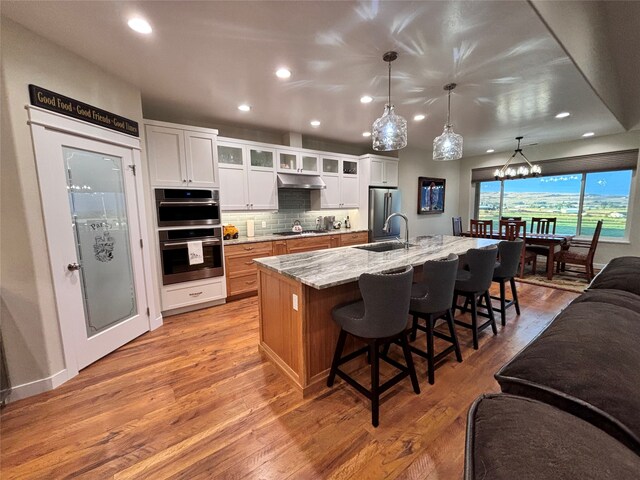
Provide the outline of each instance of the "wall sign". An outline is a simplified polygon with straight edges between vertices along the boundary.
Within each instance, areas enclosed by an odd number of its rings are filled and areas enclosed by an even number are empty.
[[[36,106],[97,125],[102,126],[123,133],[137,137],[139,137],[139,127],[137,122],[73,99],[34,85],[29,85],[30,100],[32,105]]]

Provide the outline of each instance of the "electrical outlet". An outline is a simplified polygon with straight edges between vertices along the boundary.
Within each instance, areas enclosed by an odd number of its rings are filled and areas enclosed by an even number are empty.
[[[266,221],[262,221],[261,226],[262,224],[262,228],[266,228],[267,224]]]
[[[298,311],[298,297],[296,294],[292,294],[293,308],[296,311]]]

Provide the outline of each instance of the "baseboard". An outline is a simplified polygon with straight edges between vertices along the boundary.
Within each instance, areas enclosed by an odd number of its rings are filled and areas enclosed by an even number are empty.
[[[158,328],[163,325],[163,317],[164,316],[160,315],[154,319],[150,320],[150,331],[152,331]]]
[[[31,382],[16,386],[11,388],[9,395],[7,399],[7,403],[12,402],[51,390],[61,385],[69,379],[67,370],[64,369],[49,377]]]

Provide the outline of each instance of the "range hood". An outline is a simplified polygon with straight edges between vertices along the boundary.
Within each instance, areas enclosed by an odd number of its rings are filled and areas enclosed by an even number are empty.
[[[318,190],[326,188],[326,184],[319,175],[305,175],[282,173],[277,173],[277,183],[279,189],[301,189]]]

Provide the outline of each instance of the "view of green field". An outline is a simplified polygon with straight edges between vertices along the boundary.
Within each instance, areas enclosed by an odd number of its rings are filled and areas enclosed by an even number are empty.
[[[580,232],[577,232],[582,175],[547,177],[505,181],[502,210],[500,214],[500,193],[501,185],[499,181],[482,183],[480,189],[480,199],[478,207],[478,219],[493,220],[497,224],[501,216],[518,216],[527,222],[527,231],[532,217],[556,217],[557,221],[556,233],[587,236],[592,235],[598,220],[603,219],[602,237],[621,238],[625,235],[631,178],[631,171],[601,172],[586,175],[586,183]]]

